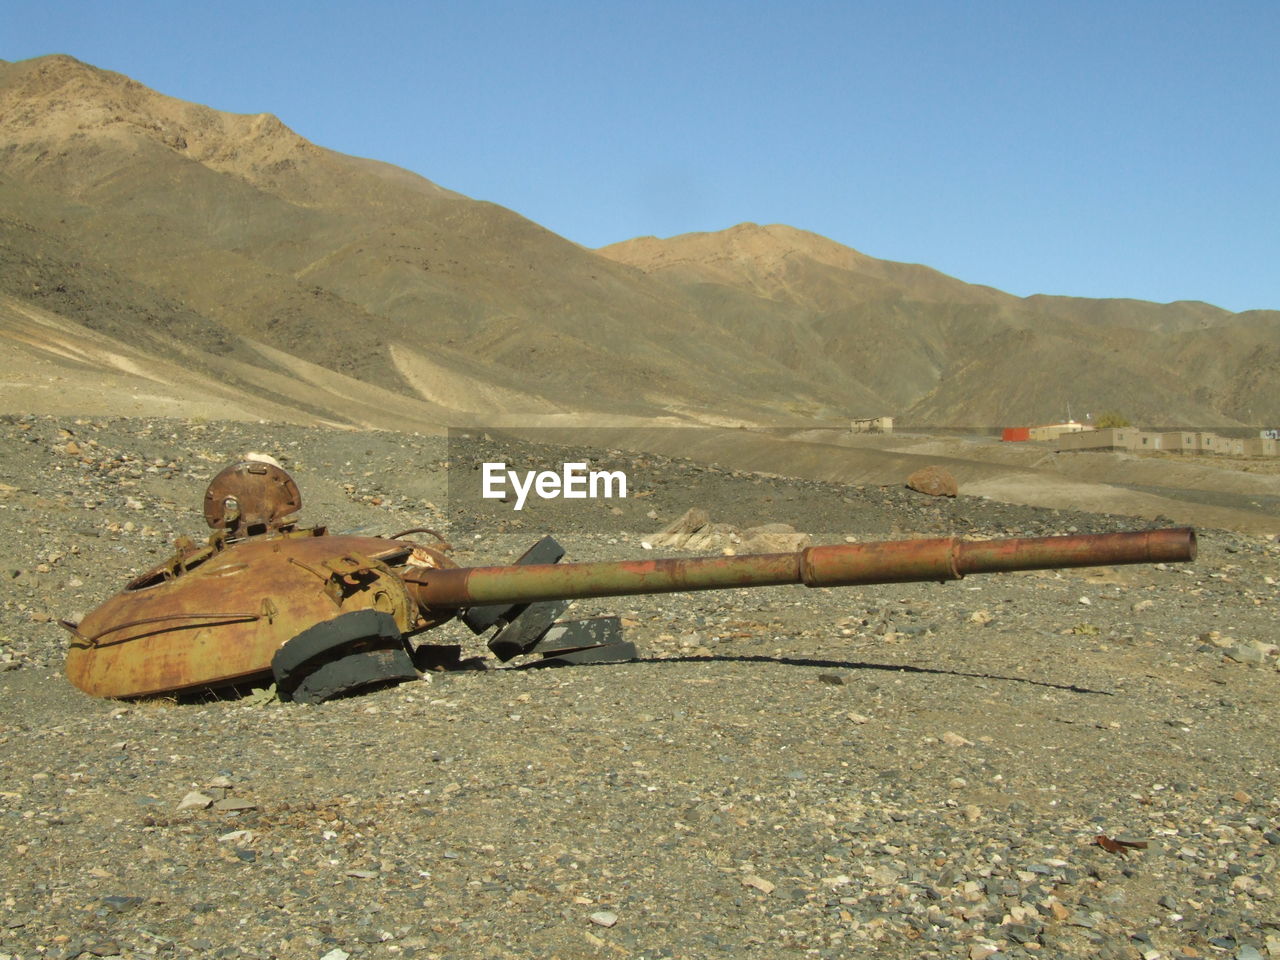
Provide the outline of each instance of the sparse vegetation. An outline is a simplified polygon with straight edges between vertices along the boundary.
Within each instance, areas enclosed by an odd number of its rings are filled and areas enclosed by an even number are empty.
[[[1098,429],[1132,427],[1131,421],[1126,417],[1118,412],[1111,411],[1101,415],[1095,422],[1095,425]]]

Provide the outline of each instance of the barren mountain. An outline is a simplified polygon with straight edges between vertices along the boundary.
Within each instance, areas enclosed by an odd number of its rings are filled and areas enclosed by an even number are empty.
[[[592,253],[499,206],[463,197],[406,171],[311,145],[270,114],[241,117],[173,99],[66,56],[0,64],[0,333],[13,347],[0,398],[11,409],[101,408],[145,394],[195,416],[207,402],[259,416],[377,426],[483,422],[504,416],[668,417],[724,423],[814,420],[887,414],[939,425],[997,425],[1114,408],[1144,422],[1200,424],[1265,423],[1280,420],[1280,358],[1275,311],[1233,315],[1206,305],[1016,297],[920,266],[882,261],[791,227],[742,225],[720,233],[634,240]],[[79,352],[49,346],[52,326]]]
[[[1036,296],[1021,299],[989,287],[969,284],[921,265],[878,260],[814,234],[779,225],[743,224],[719,233],[685,235],[664,240],[650,236],[612,245],[598,251],[707,303],[733,304],[739,315],[774,312],[789,321],[770,325],[791,335],[799,329],[823,343],[821,358],[838,367],[858,371],[900,417],[914,423],[940,425],[990,425],[1051,420],[1067,413],[1116,409],[1146,423],[1198,425],[1263,422],[1277,418],[1275,385],[1280,384],[1280,350],[1274,345],[1280,313],[1260,310],[1237,315],[1197,301],[1162,304],[1133,300]]]

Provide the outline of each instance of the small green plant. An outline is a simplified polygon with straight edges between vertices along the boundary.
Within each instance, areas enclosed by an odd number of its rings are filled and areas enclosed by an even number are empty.
[[[1095,425],[1098,429],[1117,428],[1128,427],[1132,425],[1130,420],[1123,415],[1117,412],[1112,411],[1103,414],[1096,420]]]

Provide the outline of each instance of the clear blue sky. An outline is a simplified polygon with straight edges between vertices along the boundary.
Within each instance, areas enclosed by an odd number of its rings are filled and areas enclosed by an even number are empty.
[[[576,242],[592,247],[640,235],[723,229],[739,222],[783,223],[820,233],[876,257],[918,262],[1011,292],[1204,300],[1232,310],[1280,306],[1280,2],[972,0],[765,3],[748,0],[344,3],[4,0],[0,4],[0,58],[14,61],[57,51],[128,75],[162,92],[231,112],[270,112],[322,147],[393,162],[469,196],[503,204]]]

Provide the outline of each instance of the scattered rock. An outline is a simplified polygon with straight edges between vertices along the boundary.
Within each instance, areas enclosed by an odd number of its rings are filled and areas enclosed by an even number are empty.
[[[709,514],[700,508],[692,508],[661,531],[646,538],[641,544],[647,548],[664,547],[706,553],[722,552],[729,555],[741,554],[794,552],[812,543],[809,535],[797,532],[794,527],[783,523],[770,523],[743,529],[728,524],[711,522]]]

